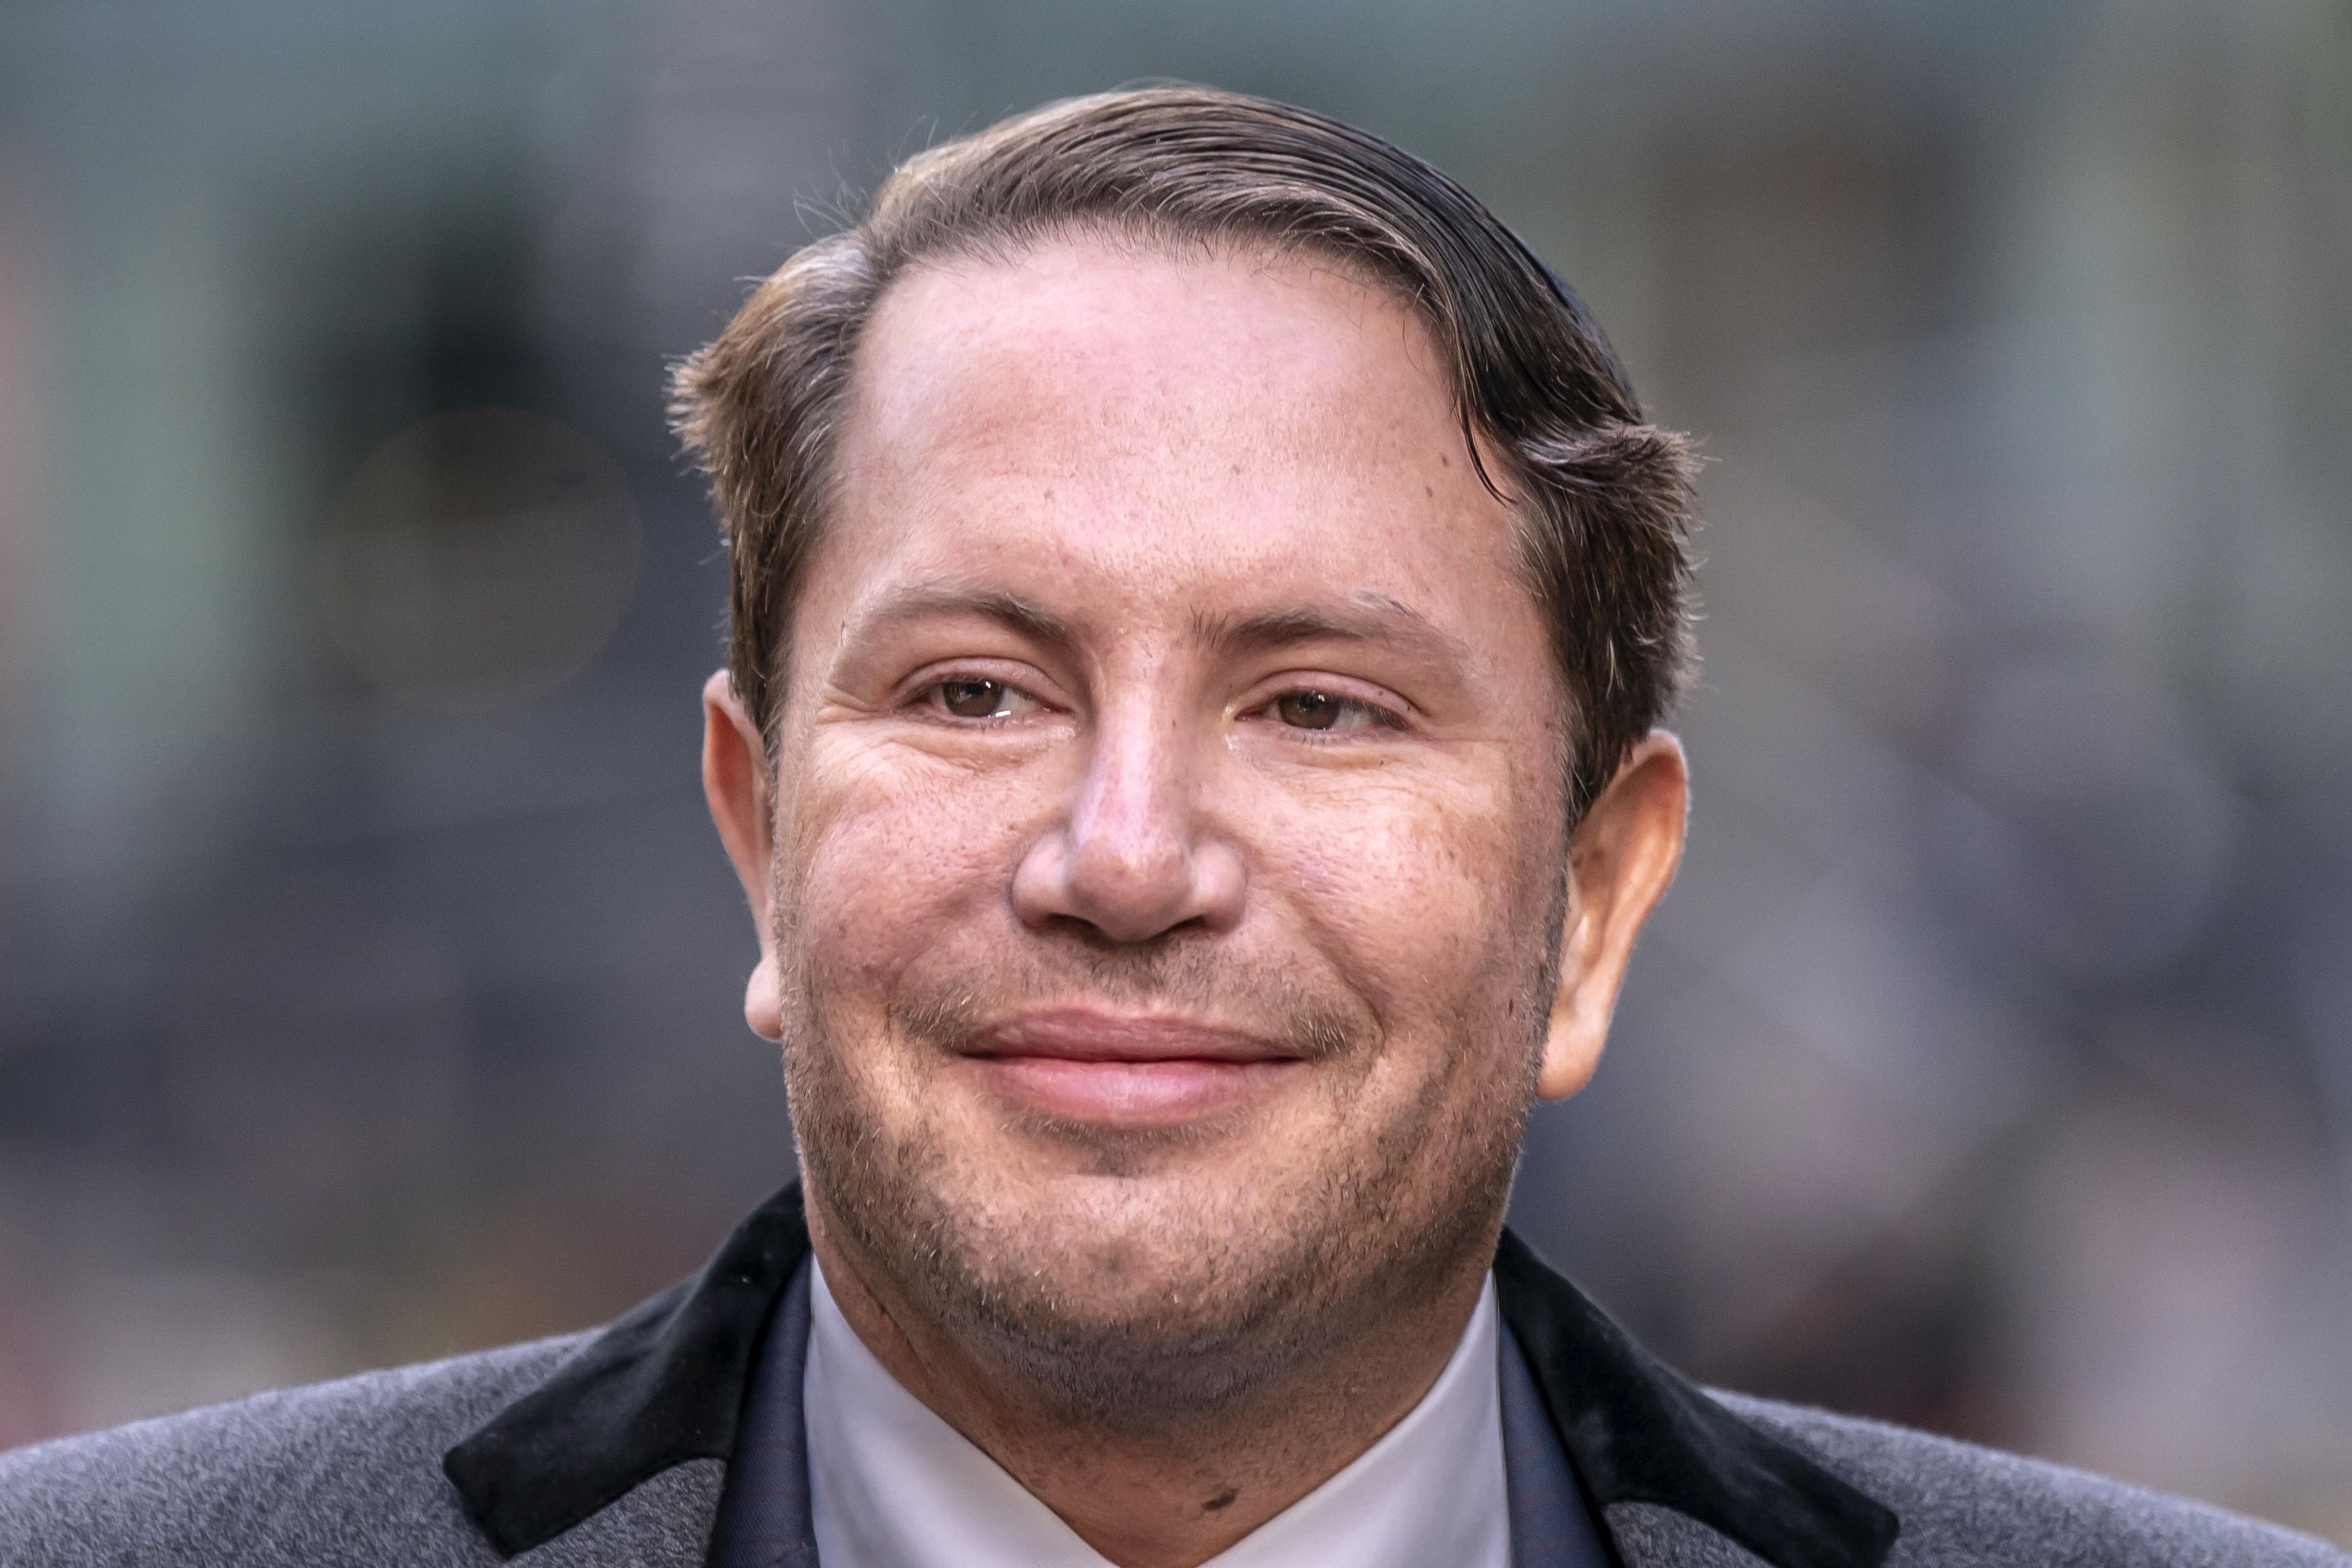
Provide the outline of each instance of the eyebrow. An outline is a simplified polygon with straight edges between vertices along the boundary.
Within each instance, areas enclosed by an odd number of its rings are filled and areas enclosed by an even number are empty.
[[[1241,617],[1194,612],[1190,625],[1198,643],[1221,655],[1263,653],[1312,642],[1331,641],[1381,644],[1456,674],[1465,673],[1476,662],[1469,644],[1411,606],[1389,595],[1366,591],[1339,602],[1292,606]],[[1076,650],[1080,638],[1068,621],[1011,591],[936,580],[908,583],[882,594],[845,630],[841,648],[857,648],[905,624],[936,617],[963,615],[993,622],[1018,634],[1066,653]]]
[[[913,622],[945,616],[964,615],[994,622],[1023,636],[1065,652],[1076,648],[1077,638],[1067,622],[1029,601],[1008,591],[970,587],[950,582],[928,581],[902,585],[880,596],[844,631],[841,647],[863,645],[886,632]]]
[[[1237,619],[1195,613],[1193,633],[1205,644],[1224,653],[1264,652],[1308,642],[1328,640],[1386,644],[1410,655],[1464,671],[1475,662],[1466,642],[1438,626],[1423,613],[1391,596],[1364,591],[1343,603],[1291,607]]]

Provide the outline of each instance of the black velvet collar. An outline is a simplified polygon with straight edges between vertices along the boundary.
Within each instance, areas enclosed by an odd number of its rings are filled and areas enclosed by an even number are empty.
[[[1876,1568],[1893,1546],[1900,1525],[1891,1511],[1798,1452],[1746,1422],[1652,1356],[1507,1228],[1498,1248],[1494,1272],[1501,1313],[1517,1340],[1570,1459],[1597,1507],[1643,1501],[1675,1510],[1727,1536],[1778,1568]]]
[[[594,1338],[535,1390],[507,1407],[446,1453],[443,1468],[483,1531],[506,1557],[530,1549],[568,1530],[650,1478],[688,1459],[731,1457],[742,1401],[768,1320],[811,1248],[798,1183],[773,1196],[738,1228],[699,1273],[639,1305]]]
[[[631,1311],[529,1393],[448,1451],[443,1466],[471,1514],[501,1553],[510,1556],[554,1538],[659,1472],[692,1458],[731,1457],[744,1395],[769,1318],[811,1248],[797,1183],[770,1199],[727,1240],[702,1272]],[[1718,1531],[1779,1568],[1877,1568],[1895,1541],[1898,1522],[1886,1508],[1738,1417],[1652,1357],[1507,1230],[1494,1264],[1500,1307],[1595,1508],[1636,1501],[1669,1507]]]

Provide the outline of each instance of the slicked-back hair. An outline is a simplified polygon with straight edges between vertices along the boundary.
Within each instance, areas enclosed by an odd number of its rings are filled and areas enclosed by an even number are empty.
[[[1573,821],[1678,696],[1690,670],[1690,459],[1684,437],[1648,423],[1612,349],[1578,297],[1478,201],[1451,178],[1387,142],[1320,114],[1265,99],[1198,87],[1121,90],[1052,104],[915,155],[891,173],[853,226],[802,248],[759,287],[717,340],[680,363],[672,384],[676,431],[710,480],[730,557],[731,682],[773,752],[794,593],[828,510],[835,451],[862,331],[891,283],[927,260],[1017,256],[1024,247],[1065,235],[1097,233],[1150,243],[1249,246],[1328,257],[1396,292],[1423,320],[1444,353],[1472,462],[1519,517],[1519,564],[1548,620],[1567,703],[1567,799]]]

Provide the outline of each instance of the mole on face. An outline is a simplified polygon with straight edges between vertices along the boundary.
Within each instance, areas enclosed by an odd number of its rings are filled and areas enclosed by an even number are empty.
[[[1223,1511],[1232,1505],[1237,1500],[1238,1492],[1236,1489],[1228,1488],[1209,1500],[1203,1505],[1203,1512],[1213,1513]]]

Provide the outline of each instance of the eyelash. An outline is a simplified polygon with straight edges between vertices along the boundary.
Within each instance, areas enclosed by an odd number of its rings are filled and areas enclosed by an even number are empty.
[[[1278,690],[1247,711],[1250,715],[1268,713],[1287,697],[1320,696],[1339,704],[1343,713],[1351,710],[1364,716],[1366,723],[1346,729],[1281,724],[1279,727],[1320,745],[1368,729],[1400,731],[1408,727],[1403,715],[1373,700],[1312,685],[1301,685]],[[939,720],[957,727],[978,728],[1001,727],[1023,716],[1019,714],[961,716],[943,711],[944,688],[956,684],[985,684],[1019,695],[1043,707],[1045,701],[1009,680],[978,672],[950,673],[924,683],[910,694],[908,706],[924,708]]]
[[[1001,693],[1014,694],[1041,707],[1046,706],[1043,700],[1010,680],[978,671],[950,672],[919,685],[909,695],[907,706],[922,709],[934,718],[954,727],[970,728],[992,727],[1012,722],[1022,716],[1019,713],[981,716],[956,715],[945,709],[945,688],[959,685],[984,685],[999,688]]]
[[[1323,697],[1338,705],[1343,715],[1351,710],[1361,716],[1365,722],[1345,730],[1334,726],[1324,728],[1283,723],[1276,715],[1276,722],[1286,731],[1317,744],[1336,744],[1349,736],[1370,730],[1395,732],[1407,727],[1403,716],[1374,701],[1315,685],[1298,685],[1278,691],[1251,711],[1255,713],[1271,713],[1286,698],[1311,695]]]

